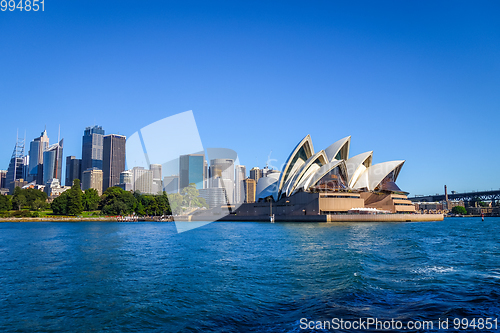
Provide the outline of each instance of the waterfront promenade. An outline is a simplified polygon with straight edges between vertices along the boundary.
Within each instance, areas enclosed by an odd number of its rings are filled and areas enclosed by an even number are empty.
[[[340,214],[338,215],[333,215],[275,216],[275,222],[421,222],[442,221],[444,217],[443,214],[347,214]],[[156,217],[139,217],[131,219],[122,216],[94,217],[52,217],[30,218],[0,218],[0,222],[161,222],[184,221],[188,222],[193,221],[207,221],[214,220],[214,216],[195,216],[190,215],[186,216],[168,216],[164,218]],[[270,222],[269,216],[244,216],[228,215],[226,216],[216,217],[216,221],[233,222]]]
[[[275,222],[424,222],[441,221],[445,218],[443,214],[340,214],[336,215],[311,215],[275,216]],[[202,221],[213,220],[229,222],[270,222],[270,217],[266,215],[252,216],[241,216],[230,214],[228,215],[219,217],[215,216],[194,215],[174,217],[175,221]]]

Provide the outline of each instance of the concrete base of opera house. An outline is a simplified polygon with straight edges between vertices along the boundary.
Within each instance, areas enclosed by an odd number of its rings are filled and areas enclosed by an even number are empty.
[[[428,222],[441,221],[445,218],[443,214],[399,214],[348,214],[326,215],[306,215],[284,216],[275,216],[275,222]],[[203,215],[176,217],[175,220],[180,221],[205,221],[210,220],[234,222],[270,222],[270,217],[266,215],[262,216],[239,216],[234,214],[230,214],[225,216]]]
[[[188,216],[174,217],[174,220],[181,221],[270,221],[270,215],[274,215],[275,222],[344,222],[348,221],[357,222],[409,222],[442,221],[444,218],[443,214],[415,214],[415,206],[402,194],[387,192],[334,192],[322,193],[300,192],[288,197],[283,198],[275,202],[264,201],[253,203],[245,203],[238,206],[223,206],[209,210],[197,211]]]

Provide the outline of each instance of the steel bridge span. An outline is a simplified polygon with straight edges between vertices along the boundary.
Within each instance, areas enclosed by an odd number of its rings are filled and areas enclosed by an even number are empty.
[[[499,190],[481,191],[474,192],[456,193],[448,194],[448,200],[461,200],[465,202],[482,201],[491,201],[493,205],[500,200],[500,188]],[[441,195],[417,196],[407,198],[413,202],[428,202],[445,201],[445,194]]]

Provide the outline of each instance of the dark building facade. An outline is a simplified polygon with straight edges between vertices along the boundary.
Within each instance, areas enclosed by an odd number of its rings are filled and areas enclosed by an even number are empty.
[[[13,188],[11,189],[11,183],[12,184],[16,181],[23,179],[23,168],[24,170],[23,158],[16,157],[12,157],[10,162],[9,165],[6,176],[5,181],[6,188],[8,188],[12,190],[11,191],[10,194],[14,193],[13,192]]]
[[[82,174],[81,167],[81,159],[78,159],[74,156],[67,156],[66,161],[65,187],[66,186],[72,186],[75,179],[80,179]]]
[[[55,178],[59,180],[59,184],[62,184],[62,174],[63,152],[63,138],[58,143],[50,146],[43,152],[43,184],[47,184],[47,182]]]
[[[190,154],[188,155],[181,155],[179,161],[179,188],[182,189],[186,187],[191,183],[196,184],[196,189],[203,189],[205,176],[205,158],[204,154]]]
[[[126,143],[126,137],[121,135],[111,134],[103,137],[103,164],[102,168],[103,172],[103,192],[110,187],[120,184],[120,173],[125,171]]]
[[[49,146],[49,139],[46,130],[44,130],[39,137],[31,141],[30,145],[29,156],[28,177],[28,181],[36,181],[37,184],[43,184],[43,153]]]
[[[163,182],[164,190],[167,194],[176,193],[180,192],[179,191],[179,177],[177,176],[167,176],[163,178]]]
[[[23,174],[25,170],[24,159],[24,141],[19,139],[18,139],[15,146],[9,165],[6,176],[5,183],[6,188],[10,188],[10,194],[13,194],[14,187],[14,183],[19,180],[23,179]]]
[[[7,171],[5,170],[0,170],[0,188],[7,188],[6,181]]]
[[[103,166],[103,137],[105,132],[101,126],[95,126],[91,127],[87,127],[84,132],[82,140],[82,153],[81,172],[82,172],[88,169],[97,168],[102,170]]]

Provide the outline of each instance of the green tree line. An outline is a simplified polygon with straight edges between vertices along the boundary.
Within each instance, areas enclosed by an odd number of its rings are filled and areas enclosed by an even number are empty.
[[[182,213],[185,208],[207,207],[205,200],[201,198],[195,184],[191,184],[179,193],[168,195],[164,192],[157,195],[143,194],[139,192],[129,192],[117,187],[109,187],[100,197],[96,189],[81,190],[80,180],[75,179],[71,188],[54,199],[50,206],[54,215],[69,215],[76,216],[81,214],[85,211],[89,212],[96,211],[106,215],[127,215],[134,214],[142,216],[158,216]],[[49,208],[46,193],[35,189],[22,189],[17,186],[13,196],[0,196],[0,211],[8,211],[14,209],[19,211],[28,209],[34,211],[43,210]],[[37,216],[28,214],[16,214],[20,216]]]
[[[109,187],[100,197],[95,189],[90,189],[83,191],[80,190],[80,182],[76,179],[71,189],[62,193],[59,197],[55,198],[51,206],[54,214],[61,215],[78,215],[85,211],[93,211],[100,210],[103,215],[127,215],[134,214],[142,216],[159,216],[172,214],[172,208],[165,192],[159,195],[143,194],[139,192],[129,192],[117,187]],[[194,184],[191,184],[179,194],[170,195],[175,210],[180,210],[181,205],[186,205],[190,207],[207,207],[206,203],[204,199],[198,197],[199,193]]]

